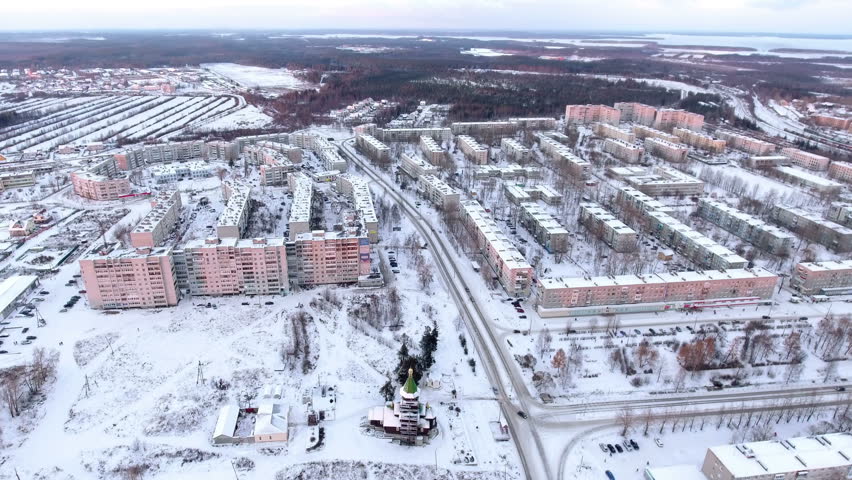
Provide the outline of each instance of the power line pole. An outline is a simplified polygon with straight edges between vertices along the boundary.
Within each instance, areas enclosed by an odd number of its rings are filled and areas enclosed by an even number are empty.
[[[196,385],[204,383],[203,369],[203,365],[201,361],[198,361],[197,372],[197,374]]]

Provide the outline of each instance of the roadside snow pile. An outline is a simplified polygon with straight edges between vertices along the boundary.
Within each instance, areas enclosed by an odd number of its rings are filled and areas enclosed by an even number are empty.
[[[435,466],[405,465],[371,462],[334,461],[330,462],[314,462],[290,466],[276,473],[276,480],[302,480],[324,478],[339,480],[359,480],[368,479],[372,480],[410,478],[428,478],[438,480],[497,480],[503,478],[504,472],[463,471],[449,471],[442,469],[436,473]]]

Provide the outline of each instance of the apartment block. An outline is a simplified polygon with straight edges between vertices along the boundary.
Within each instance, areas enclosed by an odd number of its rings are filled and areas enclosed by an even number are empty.
[[[159,184],[175,183],[186,179],[201,178],[209,177],[213,175],[212,166],[204,161],[192,161],[188,162],[155,165],[150,168],[150,173],[155,182]]]
[[[243,152],[254,151],[251,147],[257,147],[261,149],[267,149],[283,155],[290,162],[294,164],[298,164],[302,162],[303,156],[303,148],[283,142],[268,140],[260,140],[255,143],[243,147]],[[255,159],[254,164],[263,164],[262,158],[258,159]]]
[[[347,163],[339,154],[337,147],[324,138],[320,137],[314,137],[313,144],[313,151],[323,162],[326,170],[337,170],[343,172],[347,171]]]
[[[825,193],[827,194],[840,192],[844,188],[842,184],[798,168],[789,166],[781,166],[775,168],[775,172],[777,172],[783,181],[810,189],[820,193]]]
[[[390,161],[390,148],[386,145],[371,135],[358,135],[356,138],[356,145],[373,161]]]
[[[519,223],[526,228],[539,244],[541,244],[549,253],[564,252],[568,251],[568,231],[544,208],[538,204],[533,202],[520,203],[520,218]]]
[[[447,184],[435,175],[423,175],[419,178],[418,189],[419,193],[430,201],[434,205],[438,208],[445,211],[450,211],[458,208],[460,197],[460,192]]]
[[[826,219],[847,227],[852,227],[852,203],[839,202],[835,202],[830,205]]]
[[[420,148],[422,153],[431,164],[442,164],[446,157],[446,152],[432,137],[426,136],[420,136]]]
[[[750,155],[765,156],[772,154],[776,150],[776,145],[771,143],[760,140],[733,132],[719,130],[717,133],[718,137],[726,141],[729,147],[746,153]]]
[[[817,215],[798,208],[779,205],[772,210],[771,216],[773,221],[803,236],[810,238],[820,244],[838,252],[847,252],[852,250],[852,229],[843,226],[822,218]]]
[[[587,229],[617,252],[631,252],[636,251],[638,247],[637,238],[637,233],[601,206],[592,202],[585,202],[580,204],[579,222],[584,225]]]
[[[337,182],[337,189],[342,193],[350,197],[361,222],[366,230],[370,243],[377,243],[379,239],[378,234],[378,220],[369,186],[368,181],[361,177],[350,175],[339,175]]]
[[[847,294],[852,292],[852,261],[847,260],[839,261],[805,262],[797,264],[790,278],[790,287],[805,295],[832,295]]]
[[[134,228],[130,234],[130,240],[133,247],[140,248],[152,248],[160,246],[173,229],[180,219],[180,212],[182,205],[181,197],[179,191],[161,192],[149,201],[152,208]]]
[[[264,142],[271,142],[283,144],[291,144],[300,148],[309,148],[309,145],[315,136],[313,135],[302,133],[287,134],[287,133],[276,132],[276,133],[247,136],[238,137],[234,139],[233,145],[237,152],[242,152],[247,145],[252,145]],[[296,144],[297,140],[302,143]],[[208,150],[208,155],[211,153]]]
[[[531,166],[521,166],[516,164],[512,164],[507,166],[482,165],[475,167],[474,173],[474,177],[478,179],[493,178],[500,178],[506,180],[520,179],[524,178],[531,179],[536,179],[541,178],[542,173],[540,168]]]
[[[640,145],[615,139],[607,138],[604,142],[603,147],[603,151],[610,154],[619,159],[628,163],[640,163],[645,153],[645,148]]]
[[[780,166],[790,165],[792,162],[789,157],[781,155],[772,155],[768,156],[750,156],[744,163],[745,167],[756,169],[763,169],[772,168]]]
[[[596,122],[607,123],[617,125],[620,121],[620,113],[617,109],[603,105],[567,105],[565,112],[565,121],[569,124],[588,124]]]
[[[674,135],[678,137],[681,142],[692,147],[714,153],[724,153],[726,146],[726,141],[695,131],[683,128],[674,128],[673,131]]]
[[[852,447],[852,436],[848,433],[834,433],[813,436],[734,444],[711,447],[707,450],[701,470],[708,480],[827,480],[852,478],[852,462],[848,453]]]
[[[574,177],[582,179],[588,176],[591,166],[589,162],[575,155],[566,145],[555,139],[551,135],[544,133],[538,133],[536,136],[538,140],[540,149],[557,164],[563,164],[568,166],[568,174]]]
[[[636,140],[636,136],[632,131],[619,128],[617,126],[604,123],[596,123],[593,128],[594,134],[605,138],[613,139],[632,144]]]
[[[224,181],[222,185],[223,194],[223,198],[226,202],[225,208],[218,218],[216,230],[219,238],[224,238],[228,237],[239,238],[244,234],[248,224],[248,220],[250,215],[251,203],[250,195],[251,191],[251,187],[245,184],[235,181]]]
[[[261,185],[272,186],[279,186],[287,184],[288,175],[295,170],[295,166],[284,154],[272,151],[273,155],[263,157],[263,162],[260,166],[260,175]]]
[[[556,128],[556,119],[549,117],[515,117],[508,120],[518,124],[520,129],[535,130],[551,130]]]
[[[646,214],[649,223],[648,226],[649,232],[671,248],[692,261],[701,268],[712,269],[736,269],[746,267],[749,262],[745,259],[669,215],[662,212],[650,212]]]
[[[296,255],[291,259],[292,274],[299,285],[306,286],[332,284],[354,283],[358,281],[360,276],[370,274],[371,261],[370,256],[370,240],[364,236],[354,236],[346,232],[335,232],[313,231],[299,234],[295,239],[293,248]]]
[[[552,187],[545,185],[538,185],[530,187],[523,187],[513,184],[506,183],[503,187],[504,193],[509,201],[517,205],[526,202],[532,202],[537,200],[541,200],[550,205],[560,205],[563,199],[563,195],[555,191]]]
[[[22,170],[20,171],[0,173],[0,191],[31,186],[35,185],[36,179],[35,170]]]
[[[852,163],[837,161],[835,161],[830,164],[828,172],[829,177],[848,183],[852,183]]]
[[[171,250],[166,248],[142,248],[90,254],[80,260],[79,264],[89,306],[95,309],[158,308],[177,305],[180,298]]]
[[[161,144],[146,145],[141,148],[144,158],[147,163],[163,163],[183,161],[205,158],[207,153],[206,144],[202,141],[187,141],[185,142],[172,142]]]
[[[288,222],[289,240],[294,240],[299,234],[311,232],[311,221],[314,209],[313,184],[310,178],[300,172],[288,175],[288,181],[290,190],[293,194],[293,200],[290,209]]]
[[[75,194],[91,200],[116,200],[122,196],[130,194],[130,186],[128,178],[119,172],[117,166],[115,158],[111,156],[100,158],[84,170],[71,173],[70,178]]]
[[[222,140],[217,140],[215,141],[209,141],[205,144],[207,152],[207,156],[208,160],[216,160],[224,162],[235,160],[239,157],[239,152],[236,143]]]
[[[846,118],[828,115],[812,115],[808,117],[814,125],[824,127],[842,130],[849,130],[852,126],[852,118]]]
[[[659,201],[644,193],[630,186],[626,186],[619,189],[616,195],[616,203],[622,208],[629,211],[636,211],[643,215],[655,211],[670,213],[674,211],[674,209],[663,204]]]
[[[488,164],[489,148],[480,144],[472,137],[465,135],[459,135],[455,137],[457,146],[464,154],[466,158],[474,164],[483,165]]]
[[[614,108],[620,112],[620,120],[626,122],[631,122],[648,126],[653,125],[657,114],[657,109],[651,106],[639,103],[631,102],[619,102],[614,104]]]
[[[688,196],[701,195],[704,190],[704,183],[701,181],[691,176],[673,168],[665,166],[658,166],[644,174],[626,176],[625,181],[637,189],[651,196]],[[612,172],[618,169],[611,169]]]
[[[788,253],[796,240],[796,236],[750,215],[716,201],[705,199],[700,199],[697,212],[702,217],[731,233],[768,252],[777,254]]]
[[[530,158],[531,150],[518,141],[509,137],[501,139],[501,149],[504,153],[508,161],[525,162]]]
[[[796,165],[810,170],[821,171],[827,170],[829,165],[830,161],[827,157],[809,152],[804,151],[794,148],[788,147],[781,149],[781,154],[787,157]]]
[[[718,299],[730,299],[750,297],[771,299],[778,280],[777,276],[760,268],[753,269],[733,269],[724,271],[714,270],[635,275],[540,279],[538,294],[540,308],[548,309],[555,308],[652,303],[679,303]]]
[[[533,269],[512,243],[497,226],[493,219],[477,201],[462,201],[459,206],[463,222],[468,230],[472,233],[476,244],[481,250],[487,262],[508,294],[514,296],[525,296],[529,294],[532,279]]]
[[[375,128],[375,137],[384,142],[418,142],[421,136],[428,136],[439,142],[445,142],[451,139],[452,135],[451,128]]]
[[[640,125],[633,125],[633,132],[637,139],[657,138],[663,140],[674,143],[677,143],[681,140],[676,136],[648,126]]]
[[[704,116],[702,115],[676,109],[659,109],[655,118],[653,128],[660,129],[669,130],[673,128],[683,128],[696,131],[700,131],[704,125]]]
[[[403,153],[400,158],[400,168],[412,178],[417,179],[424,175],[434,175],[438,173],[438,168],[433,165],[423,158],[416,154],[411,155]]]
[[[686,161],[688,153],[688,148],[685,144],[671,142],[657,138],[646,138],[644,144],[646,152],[652,155],[673,163],[681,163]]]
[[[512,121],[495,121],[493,122],[455,122],[451,124],[451,130],[454,135],[481,135],[485,134],[496,135],[513,135],[520,129],[520,125],[516,122]]]

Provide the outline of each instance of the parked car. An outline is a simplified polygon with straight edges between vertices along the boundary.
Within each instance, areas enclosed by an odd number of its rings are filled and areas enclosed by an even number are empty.
[[[615,453],[615,449],[612,444],[607,444],[607,448],[610,454],[611,454]]]
[[[22,334],[26,334],[29,330],[29,329],[30,328],[27,327],[23,328],[21,332]]]
[[[634,450],[639,450],[639,446],[637,442],[635,441],[636,440],[630,439],[631,446],[632,446]]]
[[[835,390],[839,392],[841,392],[846,391],[846,387],[844,386],[837,386]]]
[[[608,453],[608,451],[606,447],[607,446],[602,443],[599,443],[599,446],[604,453]]]
[[[265,305],[274,305],[274,302],[272,301],[267,301],[266,300]]]
[[[661,448],[664,446],[664,445],[661,439],[659,438],[655,438],[654,440],[656,445]]]
[[[764,315],[763,314],[762,319],[767,320],[772,318],[768,315]]]
[[[623,449],[621,445],[617,444],[615,444],[615,449],[616,449],[618,453],[623,453]]]
[[[629,452],[633,450],[632,446],[628,440],[624,440],[623,443],[622,443],[625,449],[625,450]]]
[[[608,470],[605,472],[608,480],[615,480],[615,476],[613,475],[611,471]]]

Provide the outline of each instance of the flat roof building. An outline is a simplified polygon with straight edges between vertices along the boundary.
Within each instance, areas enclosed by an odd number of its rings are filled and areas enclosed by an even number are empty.
[[[180,212],[182,205],[180,193],[176,191],[162,192],[149,201],[152,208],[134,228],[130,233],[130,240],[133,247],[140,248],[148,247],[152,248],[160,246],[173,229],[180,219]]]
[[[337,182],[337,187],[340,192],[346,195],[350,196],[357,214],[365,229],[370,243],[377,243],[379,240],[379,231],[378,220],[369,186],[369,182],[360,176],[348,175],[339,175]]]
[[[797,233],[837,252],[847,252],[852,250],[852,229],[843,226],[825,219],[799,208],[777,205],[771,212],[771,217],[773,221]]]
[[[417,179],[424,175],[436,175],[439,169],[417,154],[408,155],[410,154],[403,153],[400,157],[400,169],[412,178]]]
[[[435,175],[424,175],[419,178],[418,189],[421,195],[425,197],[434,205],[441,210],[450,211],[458,208],[460,197],[459,191],[451,187]]]
[[[314,209],[313,186],[311,179],[304,174],[300,172],[299,173],[289,174],[288,179],[290,190],[293,194],[293,199],[290,209],[288,222],[289,240],[294,240],[299,234],[306,233],[311,231],[311,221]]]
[[[593,128],[595,135],[606,138],[613,139],[632,144],[636,139],[635,134],[631,131],[622,129],[614,125],[603,123],[596,123]]]
[[[667,214],[659,211],[646,213],[649,223],[648,228],[650,233],[670,247],[692,261],[701,268],[712,269],[737,269],[745,267],[749,264],[747,260]]]
[[[827,170],[829,165],[830,161],[827,157],[809,152],[804,151],[794,148],[787,147],[781,149],[781,154],[787,157],[796,165],[810,170],[821,171]]]
[[[614,108],[620,112],[620,120],[624,122],[633,122],[642,125],[650,126],[654,123],[657,113],[657,109],[651,106],[634,102],[619,102],[614,104]]]
[[[501,139],[501,149],[504,153],[508,161],[525,162],[529,159],[531,152],[529,148],[528,148],[518,141],[512,138],[505,138]]]
[[[672,109],[661,109],[657,111],[654,122],[654,128],[668,130],[674,128],[683,128],[696,131],[700,131],[704,125],[704,116],[699,114],[689,112],[684,110]]]
[[[604,140],[603,151],[610,154],[619,159],[628,163],[640,163],[645,153],[645,148],[634,143],[629,143],[616,139],[608,138]]]
[[[489,151],[488,147],[479,144],[474,138],[467,135],[459,135],[455,137],[458,148],[463,152],[466,158],[474,164],[483,165],[488,164],[488,159]]]
[[[510,135],[515,133],[520,129],[520,125],[516,122],[512,121],[495,121],[491,122],[455,122],[451,124],[451,130],[454,135],[478,135],[482,134],[503,135]]]
[[[651,155],[658,157],[670,162],[677,163],[681,163],[686,161],[688,153],[688,146],[683,144],[670,142],[659,138],[653,138],[649,137],[644,140],[645,151]]]
[[[744,162],[745,166],[756,169],[761,169],[772,168],[784,165],[790,165],[792,162],[789,157],[782,155],[770,155],[768,156],[751,156],[746,160]]]
[[[442,164],[446,157],[446,152],[432,137],[426,136],[420,136],[420,147],[421,151],[428,161],[434,165],[437,164]]]
[[[796,265],[790,278],[790,285],[793,289],[806,295],[825,295],[848,294],[852,291],[852,260],[841,260],[839,261],[801,262]]]
[[[700,199],[697,211],[699,215],[727,231],[772,254],[782,254],[788,252],[796,240],[796,236],[761,220],[722,203],[707,199]]]
[[[177,287],[177,278],[170,248],[144,248],[142,249],[116,250],[106,253],[93,253],[79,260],[82,278],[84,283],[89,306],[95,309],[156,308],[174,306],[179,302],[180,292]]]
[[[838,193],[843,189],[843,185],[834,181],[795,167],[787,166],[779,166],[774,169],[785,182],[811,189],[817,192],[827,194]]]
[[[562,253],[568,251],[568,231],[544,208],[538,204],[533,202],[525,202],[520,204],[520,218],[519,223],[525,227],[536,240],[540,244],[550,253]]]
[[[390,148],[386,145],[371,135],[358,135],[356,138],[356,144],[371,160],[379,162],[390,160]]]
[[[569,124],[587,124],[597,122],[607,123],[617,125],[620,121],[620,112],[614,108],[604,105],[567,105],[565,111],[565,121]]]
[[[580,206],[579,222],[584,225],[587,229],[617,252],[632,252],[637,250],[637,233],[598,204],[591,202],[582,202]]]
[[[625,181],[637,189],[651,196],[684,196],[701,195],[704,190],[704,182],[671,167],[663,166],[653,167],[651,171],[645,174],[626,176]]]
[[[678,143],[680,141],[678,137],[672,134],[667,133],[649,126],[641,125],[633,125],[632,129],[637,139],[657,138],[674,143]]]
[[[707,151],[714,153],[723,153],[725,150],[726,144],[725,140],[720,139],[695,131],[683,128],[674,128],[673,132],[679,139],[683,143],[692,147]]]
[[[760,140],[733,132],[718,130],[717,134],[719,138],[726,141],[728,147],[739,150],[751,155],[762,156],[771,155],[775,150],[777,145]]]
[[[848,183],[852,182],[852,163],[845,162],[839,161],[832,161],[829,167],[828,173],[829,177]]]
[[[222,185],[223,197],[226,202],[225,208],[218,218],[217,225],[217,235],[221,238],[230,237],[239,238],[244,234],[247,227],[250,213],[251,203],[250,195],[252,187],[236,181],[224,181]]]

